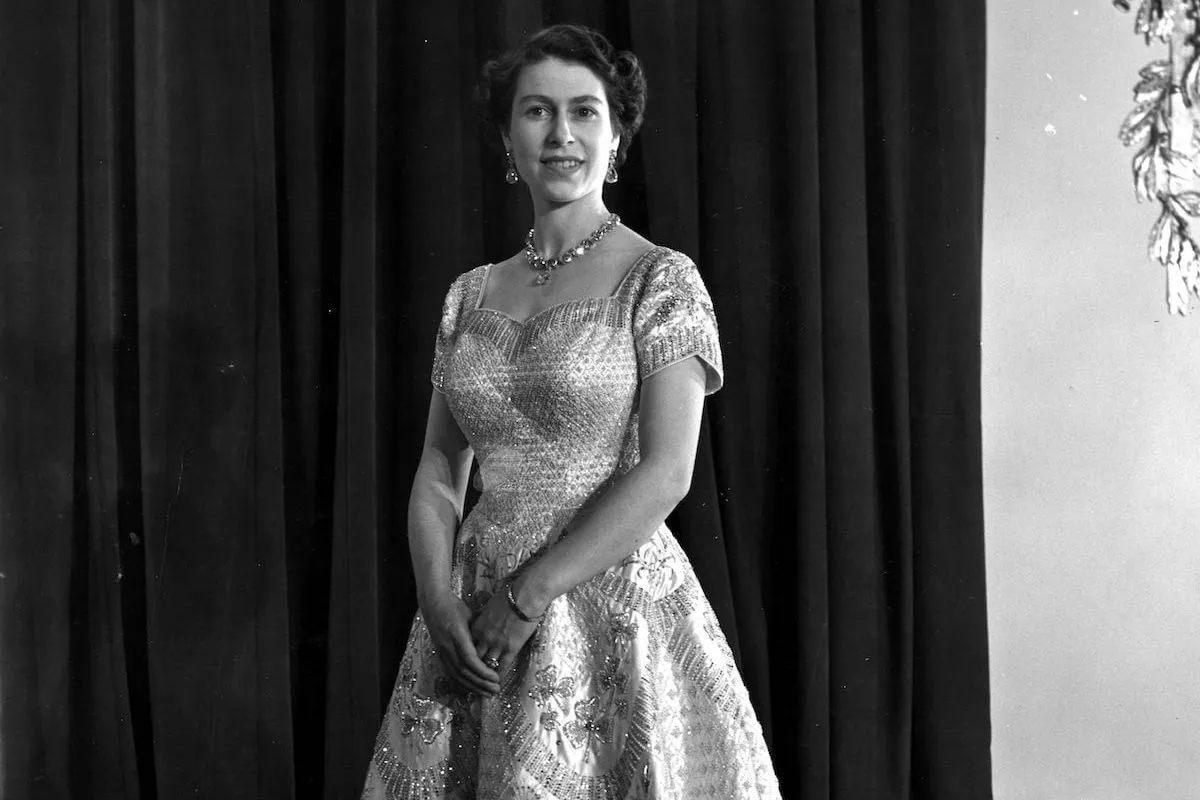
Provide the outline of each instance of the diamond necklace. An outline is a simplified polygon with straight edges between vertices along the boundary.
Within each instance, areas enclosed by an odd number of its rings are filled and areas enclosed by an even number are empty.
[[[538,286],[548,282],[556,269],[581,256],[597,244],[603,237],[620,223],[620,217],[614,213],[609,216],[599,227],[576,245],[553,259],[545,259],[538,255],[533,245],[534,229],[531,228],[525,240],[524,253],[531,269],[539,273],[535,282]]]

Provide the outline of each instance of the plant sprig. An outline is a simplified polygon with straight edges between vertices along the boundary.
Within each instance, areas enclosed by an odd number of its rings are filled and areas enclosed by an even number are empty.
[[[1138,147],[1131,164],[1137,201],[1158,200],[1162,211],[1150,231],[1149,256],[1164,265],[1167,275],[1167,301],[1169,313],[1188,315],[1193,295],[1200,298],[1200,250],[1191,229],[1191,220],[1200,217],[1200,192],[1179,188],[1197,178],[1199,164],[1196,156],[1200,146],[1197,137],[1200,102],[1200,60],[1197,56],[1196,20],[1200,13],[1200,0],[1143,0],[1136,15],[1135,32],[1143,36],[1148,45],[1155,41],[1171,45],[1171,58],[1152,61],[1139,71],[1139,79],[1133,90],[1134,107],[1120,127],[1119,138],[1126,147]],[[1173,117],[1172,97],[1179,93],[1186,116],[1182,121]],[[1131,8],[1128,0],[1115,0],[1113,4],[1125,12]],[[1185,149],[1178,149],[1178,138],[1186,138]],[[1181,83],[1173,84],[1173,76],[1181,73]],[[1185,137],[1180,136],[1185,127],[1191,132]]]

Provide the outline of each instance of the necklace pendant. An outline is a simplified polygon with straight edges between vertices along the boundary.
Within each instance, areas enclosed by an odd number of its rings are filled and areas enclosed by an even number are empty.
[[[599,242],[603,237],[620,223],[620,217],[612,213],[607,220],[581,242],[565,251],[560,255],[551,259],[545,259],[539,256],[534,246],[534,228],[530,229],[525,240],[524,254],[530,267],[539,273],[534,285],[544,285],[550,281],[553,270],[582,256]]]

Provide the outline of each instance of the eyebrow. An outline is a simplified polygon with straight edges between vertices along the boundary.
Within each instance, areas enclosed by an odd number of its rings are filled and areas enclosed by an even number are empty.
[[[569,104],[588,103],[603,104],[604,101],[600,98],[593,95],[582,95],[570,99]],[[553,103],[552,99],[545,95],[529,94],[517,99],[520,104],[532,100],[540,100],[549,103]]]

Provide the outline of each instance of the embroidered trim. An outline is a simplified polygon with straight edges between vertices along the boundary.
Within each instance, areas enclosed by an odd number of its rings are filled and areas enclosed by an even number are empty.
[[[678,335],[660,339],[652,343],[644,353],[644,359],[639,362],[639,378],[643,380],[669,366],[693,356],[699,357],[706,368],[706,378],[705,395],[711,394],[717,391],[723,383],[723,374],[721,356],[718,344],[711,338],[704,338],[697,342],[694,336]]]

